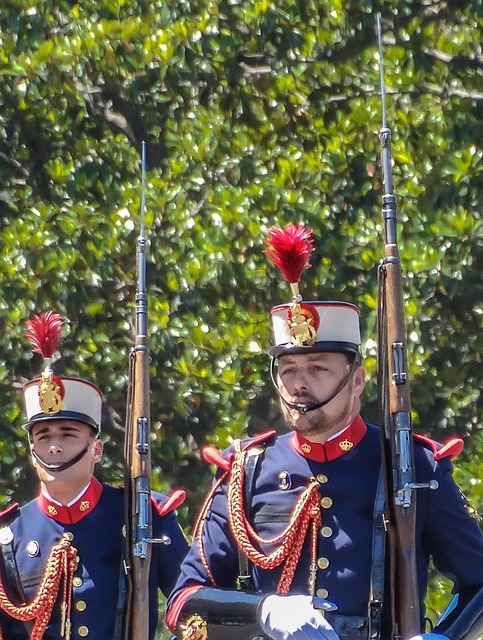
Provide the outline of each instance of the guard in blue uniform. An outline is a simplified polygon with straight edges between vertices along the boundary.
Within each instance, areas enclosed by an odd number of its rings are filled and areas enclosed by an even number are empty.
[[[124,598],[122,560],[124,516],[124,493],[122,489],[101,484],[92,474],[102,455],[101,424],[102,395],[98,388],[84,380],[56,376],[50,366],[50,358],[60,337],[61,317],[48,311],[31,321],[29,336],[36,350],[41,352],[46,360],[46,367],[40,378],[24,386],[28,433],[33,461],[40,483],[39,496],[21,508],[16,503],[0,515],[1,580],[0,585],[0,636],[5,640],[89,638],[96,640],[114,640],[121,638]],[[165,543],[154,545],[150,570],[150,634],[154,638],[158,612],[158,588],[168,595],[179,574],[179,566],[189,547],[175,517],[175,509],[184,499],[184,491],[177,490],[170,497],[152,494],[153,535]]]
[[[196,524],[192,548],[182,565],[180,578],[168,602],[167,623],[180,640],[248,640],[262,637],[277,640],[393,640],[387,594],[387,542],[383,524],[384,486],[381,464],[381,438],[377,427],[366,423],[360,415],[360,397],[366,380],[359,353],[361,342],[357,307],[345,302],[302,302],[296,283],[306,261],[295,275],[285,276],[292,286],[293,302],[272,309],[274,344],[270,351],[273,378],[285,418],[292,432],[277,436],[273,430],[234,445],[222,454],[209,446],[203,451],[205,459],[220,468]],[[483,536],[471,509],[452,479],[451,457],[461,451],[462,441],[455,439],[442,446],[426,438],[415,438],[415,479],[429,487],[418,491],[416,543],[419,591],[423,615],[430,557],[438,570],[452,580],[455,597],[445,617],[425,639],[476,640],[483,637]],[[290,264],[309,252],[304,229],[291,226],[288,230],[295,247]]]

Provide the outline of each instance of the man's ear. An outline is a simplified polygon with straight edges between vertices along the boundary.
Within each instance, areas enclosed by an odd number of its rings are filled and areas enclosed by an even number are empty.
[[[354,372],[353,377],[353,389],[359,397],[361,395],[365,385],[366,375],[365,370],[363,366],[358,366]]]
[[[103,443],[101,439],[97,437],[92,444],[94,457],[94,462],[98,462],[101,460],[103,451]]]

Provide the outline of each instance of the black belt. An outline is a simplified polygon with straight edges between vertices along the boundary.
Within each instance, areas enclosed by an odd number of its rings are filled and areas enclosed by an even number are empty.
[[[336,613],[327,612],[323,615],[338,635],[341,640],[367,640],[368,636],[368,621],[367,617],[340,615]]]

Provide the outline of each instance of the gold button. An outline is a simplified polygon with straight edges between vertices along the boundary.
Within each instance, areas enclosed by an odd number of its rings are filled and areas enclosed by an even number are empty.
[[[73,586],[76,587],[80,587],[83,583],[83,581],[81,577],[75,576],[73,579]]]
[[[324,557],[320,557],[317,562],[318,567],[321,569],[327,569],[330,563],[328,558]]]
[[[327,598],[329,594],[328,590],[324,588],[321,588],[317,590],[316,595],[319,597],[323,598]]]
[[[85,611],[87,607],[87,603],[85,601],[81,600],[80,600],[76,602],[75,607],[78,611]]]
[[[333,502],[332,498],[328,497],[329,496],[324,496],[321,500],[321,506],[326,509],[330,508],[332,506]]]
[[[324,474],[318,474],[317,477],[317,481],[320,483],[324,484],[328,482],[328,477]]]
[[[321,534],[322,536],[327,538],[331,536],[332,536],[333,531],[331,527],[327,526],[325,526],[321,528]]]
[[[89,631],[88,627],[84,626],[80,626],[78,630],[78,635],[82,637],[86,637],[89,633]]]
[[[74,534],[71,532],[67,531],[63,533],[63,538],[69,541],[69,542],[73,540],[74,538]]]

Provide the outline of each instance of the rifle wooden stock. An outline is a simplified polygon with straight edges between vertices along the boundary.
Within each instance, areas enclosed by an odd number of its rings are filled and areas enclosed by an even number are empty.
[[[419,633],[421,624],[420,618],[419,593],[416,564],[415,536],[416,496],[410,487],[414,482],[414,475],[409,383],[405,358],[405,333],[402,304],[402,280],[396,245],[386,245],[384,266],[386,320],[386,343],[390,348],[385,350],[386,362],[381,364],[387,367],[385,376],[385,399],[386,415],[384,422],[386,428],[382,431],[387,494],[387,527],[389,536],[391,599],[393,627],[393,636],[405,640]]]
[[[138,275],[136,293],[136,307],[135,342],[130,354],[129,381],[124,449],[126,547],[125,552],[125,566],[127,581],[127,599],[124,619],[123,636],[125,640],[149,640],[149,576],[151,556],[152,526],[152,514],[150,500],[151,459],[150,446],[150,395],[149,352],[147,332],[146,252],[146,241],[143,236],[143,222],[138,240],[137,259]],[[143,144],[143,182],[142,215],[144,210],[144,192],[145,148]]]
[[[392,180],[391,133],[386,124],[385,92],[382,49],[381,19],[378,14],[378,35],[383,123],[380,133],[383,180],[382,208],[384,223],[384,257],[379,266],[378,359],[378,390],[380,410],[382,448],[386,485],[386,523],[389,541],[392,630],[392,638],[406,640],[420,633],[421,624],[415,541],[416,517],[416,501],[410,393],[407,363],[403,297],[402,273],[396,233],[397,212]]]

